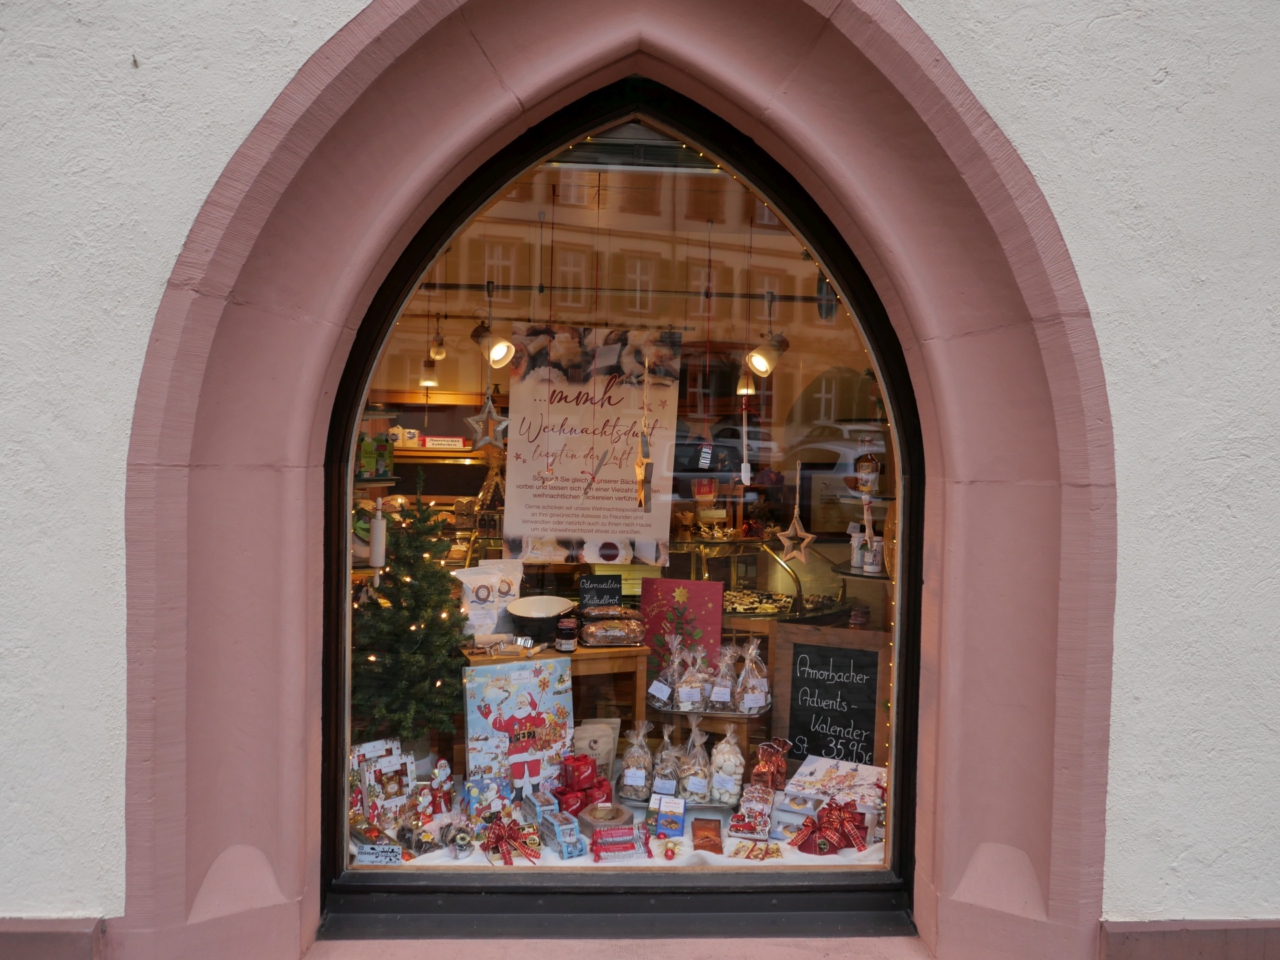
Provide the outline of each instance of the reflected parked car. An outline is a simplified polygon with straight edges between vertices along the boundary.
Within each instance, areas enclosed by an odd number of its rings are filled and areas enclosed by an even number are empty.
[[[747,425],[747,458],[752,464],[771,464],[780,454],[780,446],[773,439],[769,432],[759,427]],[[713,438],[718,443],[735,446],[741,457],[742,443],[742,427],[738,424],[718,424],[713,430]]]

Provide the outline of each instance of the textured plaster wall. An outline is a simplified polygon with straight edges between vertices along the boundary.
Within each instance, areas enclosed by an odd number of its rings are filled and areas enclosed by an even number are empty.
[[[1030,166],[1060,224],[1090,305],[1102,353],[1114,425],[1118,482],[1118,573],[1104,906],[1108,919],[1280,917],[1280,629],[1280,269],[1280,182],[1275,172],[1280,130],[1280,4],[1270,0],[906,0],[903,5],[939,46]]]
[[[0,2],[0,425],[0,538],[7,547],[0,603],[0,819],[7,827],[0,863],[0,916],[111,916],[124,911],[125,594],[123,520],[126,453],[139,372],[162,289],[199,207],[234,151],[302,63],[364,4],[359,0],[115,0]]]
[[[904,0],[1029,163],[1059,220],[1090,303],[1106,366],[1117,448],[1120,548],[1105,912],[1115,919],[1280,915],[1280,858],[1272,856],[1280,827],[1280,695],[1276,652],[1280,387],[1274,256],[1280,245],[1280,184],[1273,175],[1274,144],[1280,141],[1279,5],[1269,0],[1126,2],[1109,0]],[[0,916],[114,915],[123,909],[124,593],[123,512],[124,466],[137,377],[162,288],[197,210],[235,149],[301,63],[362,6],[361,0],[0,2],[0,303],[0,521],[10,560],[0,591],[6,614],[0,622],[0,819],[11,826],[0,862]]]

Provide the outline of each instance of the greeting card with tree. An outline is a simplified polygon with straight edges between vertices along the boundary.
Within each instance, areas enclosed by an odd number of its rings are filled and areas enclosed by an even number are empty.
[[[645,643],[658,655],[659,661],[665,661],[669,649],[664,637],[671,634],[681,635],[686,648],[700,650],[708,664],[713,665],[718,661],[721,639],[723,596],[723,582],[646,578],[641,581],[641,611],[645,628]]]

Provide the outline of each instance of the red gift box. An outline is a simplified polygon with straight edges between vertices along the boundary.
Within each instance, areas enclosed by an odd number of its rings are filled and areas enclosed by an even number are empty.
[[[798,847],[801,852],[816,855],[830,855],[850,846],[861,852],[866,849],[867,828],[864,815],[856,810],[856,803],[842,804],[830,800],[818,812],[817,818],[807,817],[798,833],[790,840],[790,845]]]
[[[598,777],[595,781],[584,789],[585,800],[587,805],[598,803],[612,803],[613,798],[612,783],[604,777]]]
[[[589,805],[584,792],[566,786],[556,788],[551,792],[559,803],[559,810],[574,817]]]
[[[563,757],[563,771],[564,787],[573,790],[583,790],[595,782],[599,776],[595,760],[587,754],[567,755]]]

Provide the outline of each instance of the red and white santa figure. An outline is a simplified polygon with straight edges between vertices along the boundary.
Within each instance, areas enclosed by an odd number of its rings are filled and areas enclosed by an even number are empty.
[[[479,712],[489,723],[495,732],[504,733],[508,738],[508,760],[510,767],[510,778],[519,798],[524,795],[523,791],[535,792],[542,780],[540,755],[536,748],[539,730],[547,725],[546,715],[537,713],[537,702],[531,693],[521,692],[516,698],[514,710],[510,716],[504,715],[500,708],[495,711],[486,703],[478,708]]]

